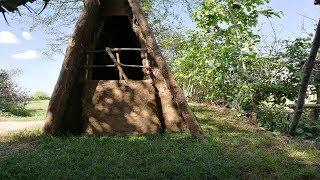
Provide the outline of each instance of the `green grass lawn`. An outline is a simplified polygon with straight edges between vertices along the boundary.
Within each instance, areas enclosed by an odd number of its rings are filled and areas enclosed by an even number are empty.
[[[44,120],[45,118],[46,112],[49,102],[49,100],[40,100],[36,101],[30,101],[26,106],[27,111],[30,113],[30,116],[26,117],[14,116],[8,116],[2,115],[2,117],[0,113],[0,121],[35,121]]]
[[[38,131],[24,132],[0,140],[0,175],[0,179],[31,178],[57,178],[61,177],[75,179],[84,179],[88,177],[122,179],[132,178],[145,179],[159,179],[163,178],[192,179],[281,179],[320,179],[320,151],[313,142],[304,142],[298,139],[293,140],[285,137],[276,137],[266,132],[261,132],[241,121],[234,118],[228,113],[194,105],[193,109],[207,135],[206,139],[202,141],[195,141],[189,138],[189,133],[167,133],[157,136],[111,137],[59,137],[41,136]]]

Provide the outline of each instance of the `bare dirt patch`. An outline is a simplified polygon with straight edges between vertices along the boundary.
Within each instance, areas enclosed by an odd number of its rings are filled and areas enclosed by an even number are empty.
[[[13,133],[28,129],[39,128],[43,127],[44,123],[44,121],[31,121],[17,122],[13,122],[7,121],[9,122],[0,122],[0,136],[5,136],[9,134],[9,133]]]

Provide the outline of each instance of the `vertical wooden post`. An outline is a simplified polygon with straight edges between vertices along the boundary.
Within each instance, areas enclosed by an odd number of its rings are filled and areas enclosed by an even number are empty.
[[[120,57],[119,52],[116,52],[116,60],[119,65],[120,63]],[[119,80],[123,80],[123,75],[121,71],[119,71]]]
[[[89,70],[90,72],[89,67],[90,63],[89,65],[90,61],[90,53],[87,53],[86,57],[85,72],[85,77],[84,81],[90,80],[89,79]]]
[[[143,67],[143,71],[145,78],[145,79],[149,79],[150,77],[150,66],[148,58],[148,56],[147,51],[146,53],[143,49],[141,52],[142,62]]]
[[[291,127],[290,128],[289,134],[293,136],[296,132],[297,127],[303,111],[303,107],[305,102],[306,94],[311,74],[313,69],[320,45],[320,20],[317,27],[317,28],[315,37],[313,42],[311,51],[308,59],[305,64],[303,68],[303,75],[301,79],[301,86],[299,92],[299,94],[295,109]]]

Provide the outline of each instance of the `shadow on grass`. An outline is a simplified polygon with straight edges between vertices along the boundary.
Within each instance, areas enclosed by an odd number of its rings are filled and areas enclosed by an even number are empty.
[[[8,178],[21,177],[58,177],[81,178],[92,177],[103,178],[182,178],[227,179],[232,178],[249,179],[271,179],[275,178],[284,179],[313,179],[320,178],[318,170],[312,164],[319,161],[319,151],[298,147],[294,143],[281,142],[267,134],[258,133],[241,124],[236,124],[223,119],[225,116],[211,110],[200,111],[196,110],[196,114],[200,117],[202,126],[208,135],[207,139],[199,142],[190,139],[188,133],[167,133],[157,136],[110,137],[35,137],[37,146],[32,151],[21,153],[16,153],[0,160],[0,177]]]
[[[4,135],[0,136],[0,160],[14,154],[30,151],[34,150],[36,147],[36,139],[40,137],[42,133],[40,129],[35,129],[31,131],[25,130],[18,133],[11,134],[7,135]]]

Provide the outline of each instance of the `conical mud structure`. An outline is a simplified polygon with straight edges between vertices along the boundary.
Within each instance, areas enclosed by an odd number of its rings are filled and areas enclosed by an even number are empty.
[[[85,7],[76,25],[74,33],[68,47],[60,75],[50,102],[47,114],[47,120],[44,130],[46,134],[58,135],[65,134],[106,134],[119,135],[154,134],[166,130],[178,132],[188,128],[193,137],[202,139],[204,135],[193,113],[189,107],[182,91],[168,67],[164,58],[161,53],[147,20],[137,0],[86,0]]]

